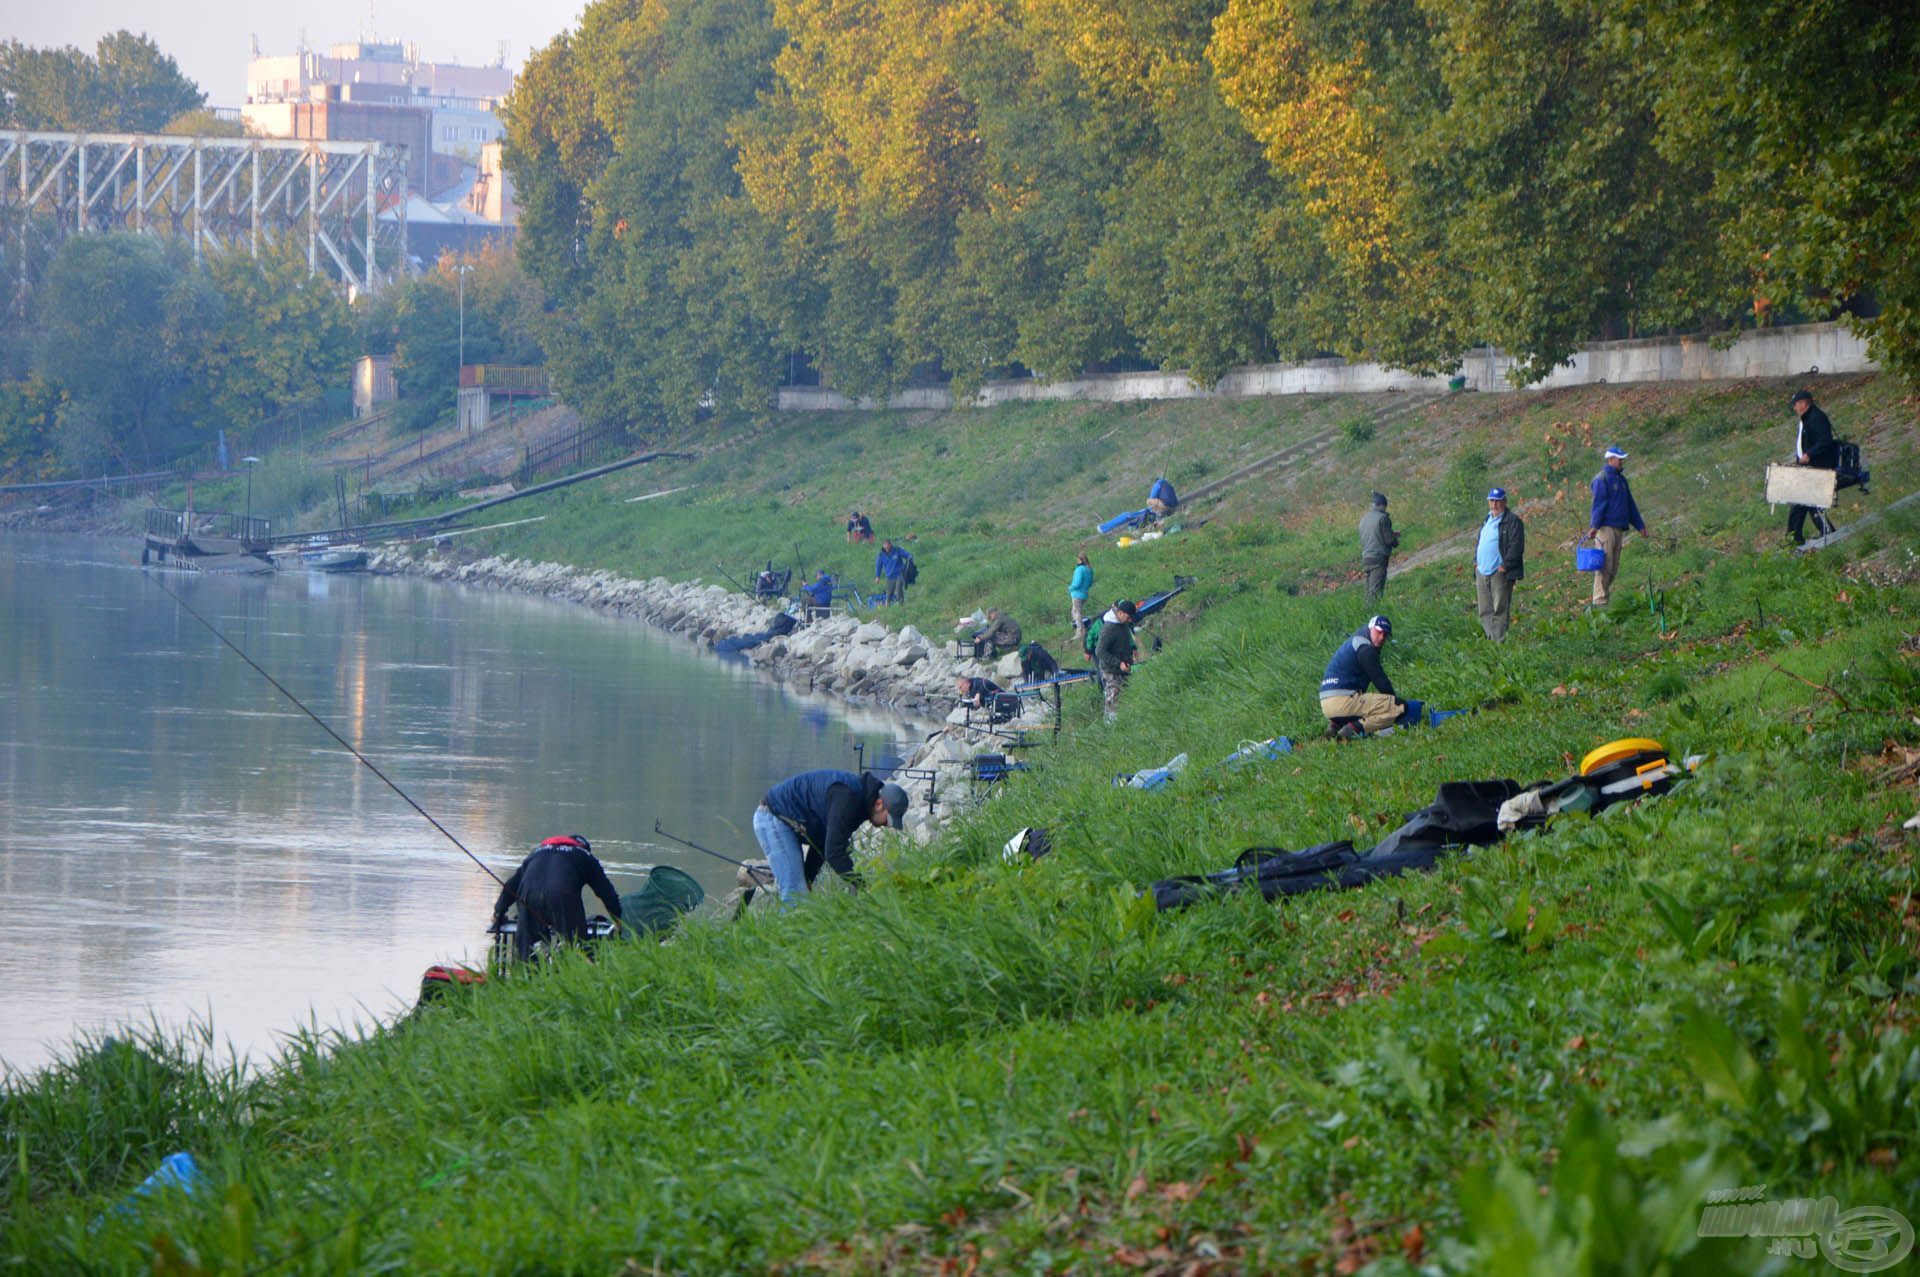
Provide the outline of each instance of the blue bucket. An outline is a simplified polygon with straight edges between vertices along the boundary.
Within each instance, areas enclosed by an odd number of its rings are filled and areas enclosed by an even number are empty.
[[[1596,546],[1582,546],[1575,549],[1575,566],[1577,571],[1586,572],[1602,571],[1605,567],[1606,555],[1604,549]]]

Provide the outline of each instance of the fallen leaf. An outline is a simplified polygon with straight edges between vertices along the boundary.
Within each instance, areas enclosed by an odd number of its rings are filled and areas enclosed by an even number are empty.
[[[1568,1051],[1576,1051],[1585,1047],[1586,1041],[1584,1035],[1576,1035],[1565,1043],[1564,1049]]]
[[[1417,1223],[1402,1236],[1400,1242],[1402,1252],[1410,1263],[1419,1264],[1424,1254],[1425,1242],[1423,1228]]]
[[[1882,1147],[1869,1150],[1866,1155],[1865,1160],[1871,1165],[1883,1170],[1891,1170],[1896,1164],[1898,1160],[1897,1151],[1891,1147]]]
[[[1125,1200],[1130,1202],[1136,1199],[1146,1192],[1148,1188],[1148,1183],[1143,1175],[1136,1175],[1125,1191]]]
[[[1164,1200],[1179,1202],[1193,1201],[1199,1192],[1199,1187],[1186,1181],[1177,1181],[1161,1186],[1160,1195]]]

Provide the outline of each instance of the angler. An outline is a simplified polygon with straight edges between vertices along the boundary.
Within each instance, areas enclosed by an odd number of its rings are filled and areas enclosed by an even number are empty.
[[[848,841],[864,820],[878,827],[899,829],[910,801],[903,788],[866,772],[858,774],[836,769],[820,769],[798,774],[771,787],[753,815],[753,830],[771,867],[783,905],[789,905],[808,892],[823,863],[857,888],[861,883],[848,851]]]

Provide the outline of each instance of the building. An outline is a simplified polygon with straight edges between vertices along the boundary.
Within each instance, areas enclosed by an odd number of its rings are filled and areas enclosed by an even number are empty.
[[[370,415],[386,404],[398,398],[392,355],[366,355],[357,360],[354,368],[352,385],[353,417],[358,418]]]
[[[421,60],[416,44],[364,41],[333,45],[325,55],[309,51],[283,56],[260,56],[256,47],[247,72],[247,99],[241,113],[252,130],[268,137],[350,141],[377,141],[405,148],[410,188],[431,198],[446,198],[456,186],[465,187],[484,147],[504,134],[496,109],[513,85],[514,72],[503,65],[473,67]]]
[[[479,159],[477,176],[464,202],[467,212],[508,228],[517,225],[517,212],[512,183],[502,165],[503,147],[498,141],[483,146]]]

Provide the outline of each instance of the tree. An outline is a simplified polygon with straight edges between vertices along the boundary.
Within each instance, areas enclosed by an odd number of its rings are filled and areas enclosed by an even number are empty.
[[[64,391],[75,421],[88,425],[89,445],[68,451],[70,461],[85,464],[114,460],[130,468],[146,469],[194,441],[194,420],[182,407],[205,388],[196,378],[198,356],[220,321],[221,296],[178,252],[147,236],[116,234],[76,236],[65,243],[51,263],[33,301],[37,333],[33,372]]]
[[[199,354],[197,380],[207,388],[207,409],[226,427],[246,427],[266,419],[288,405],[312,399],[347,384],[354,355],[355,337],[351,313],[343,296],[327,277],[309,272],[303,255],[290,245],[268,250],[258,261],[238,252],[214,255],[207,260],[206,277],[221,298],[220,323]]]
[[[1900,6],[1861,1],[1691,0],[1670,6],[1632,0],[1609,32],[1624,54],[1649,61],[1649,104],[1659,120],[1654,142],[1668,163],[1704,165],[1712,185],[1712,233],[1723,237],[1733,266],[1722,275],[1722,304],[1750,308],[1761,323],[1803,309],[1822,317],[1849,301],[1855,314],[1881,314],[1856,320],[1880,361],[1911,378],[1920,377],[1920,253],[1915,252],[1915,228],[1920,222],[1920,59],[1920,24]]]
[[[205,95],[149,37],[122,30],[101,38],[92,57],[76,48],[34,49],[12,39],[0,45],[0,127],[85,131],[157,132],[182,113],[204,107]]]

